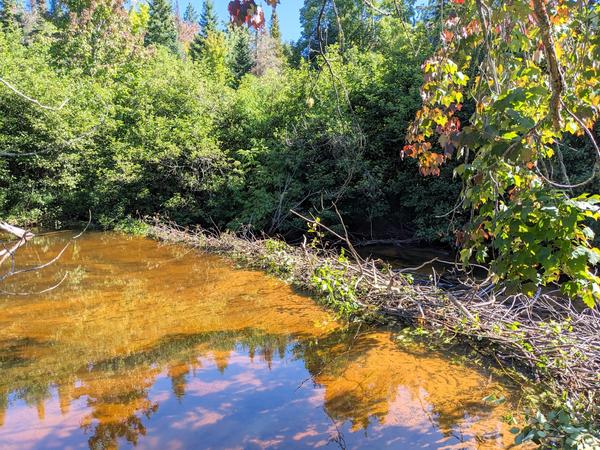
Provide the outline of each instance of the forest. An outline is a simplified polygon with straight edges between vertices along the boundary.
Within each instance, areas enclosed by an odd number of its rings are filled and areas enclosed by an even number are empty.
[[[535,301],[556,287],[562,300],[590,319],[584,344],[588,368],[597,368],[600,289],[598,238],[600,211],[600,124],[600,3],[588,0],[427,0],[305,0],[300,12],[301,36],[296,42],[284,42],[277,13],[287,0],[234,0],[229,3],[230,22],[219,20],[212,0],[204,0],[201,8],[162,0],[129,3],[122,0],[35,0],[0,0],[0,226],[10,233],[14,227],[52,229],[79,227],[89,220],[98,229],[132,231],[142,220],[159,216],[177,225],[276,238],[295,245],[307,231],[322,238],[341,237],[349,246],[372,242],[436,246],[451,250],[464,267],[485,265],[492,288]],[[556,422],[557,435],[565,448],[597,448],[598,391],[586,384],[583,389],[571,386],[555,389],[552,401],[563,406],[560,395],[575,399],[567,414],[576,421],[534,420],[522,437],[544,443],[547,422]],[[562,363],[531,359],[534,366],[556,368]],[[0,255],[0,265],[12,254],[5,249]],[[586,374],[592,387],[599,374]],[[527,348],[521,341],[519,351],[533,355]]]
[[[334,37],[335,25],[329,20],[327,65],[335,76],[321,69],[322,57],[307,48],[315,21],[314,4],[308,2],[303,10],[304,35],[297,44],[281,43],[276,15],[261,31],[232,27],[222,30],[210,3],[198,14],[191,8],[174,20],[171,5],[159,3],[128,11],[121,5],[108,2],[45,9],[45,4],[3,19],[2,78],[13,87],[51,108],[42,110],[5,87],[2,91],[2,215],[19,223],[65,223],[85,219],[92,209],[95,222],[109,228],[125,219],[159,212],[184,225],[198,223],[232,229],[250,225],[255,230],[294,236],[304,231],[306,225],[289,214],[290,208],[327,215],[327,207],[335,201],[354,232],[367,239],[373,236],[413,238],[426,242],[452,242],[449,221],[437,218],[453,208],[461,187],[453,179],[451,166],[438,178],[422,178],[414,161],[399,158],[408,125],[420,105],[421,63],[433,52],[428,30],[432,22],[411,23],[391,17],[378,18],[365,5],[360,12],[351,1],[343,7],[349,35],[342,44]]]
[[[572,290],[581,295],[581,284],[597,283],[584,268],[581,276],[565,267],[577,247],[586,266],[600,255],[586,244],[594,230],[592,214],[596,200],[579,195],[598,192],[596,170],[597,150],[578,122],[568,117],[556,138],[536,124],[545,113],[538,107],[550,93],[534,60],[544,60],[540,49],[520,48],[518,53],[531,52],[527,69],[518,54],[491,62],[506,72],[494,104],[508,110],[508,114],[475,110],[482,102],[481,75],[473,76],[475,58],[485,63],[483,51],[471,56],[464,48],[477,48],[474,31],[459,40],[457,8],[463,3],[374,5],[348,0],[320,9],[321,1],[307,1],[301,11],[302,37],[295,43],[282,43],[275,7],[268,24],[261,9],[249,27],[220,24],[210,1],[197,13],[190,4],[182,16],[166,1],[128,8],[118,2],[35,3],[26,7],[6,0],[2,10],[0,133],[0,211],[7,222],[54,227],[86,219],[90,210],[95,223],[111,229],[124,220],[160,213],[182,225],[194,224],[235,230],[241,227],[294,239],[307,228],[290,210],[313,214],[333,224],[337,219],[330,205],[335,204],[356,240],[399,239],[465,248],[465,258],[488,259],[488,250],[524,259],[520,267],[498,260],[498,273],[539,285],[566,273],[577,281]],[[558,221],[540,214],[533,222],[548,234],[547,219],[559,227],[546,240],[570,240],[572,245],[560,252],[547,245],[527,242],[534,234],[523,235],[524,246],[507,250],[510,239],[490,239],[485,236],[511,235],[516,227],[529,225],[514,220],[540,202],[553,209],[565,194],[579,202],[572,211],[561,210]],[[574,26],[586,26],[585,69],[577,73],[572,95],[582,95],[583,119],[593,124],[598,108],[596,10],[590,6],[583,12],[590,17],[573,18]],[[525,273],[530,252],[549,255],[543,273]],[[499,53],[526,43],[522,31],[506,28],[515,38],[494,43]],[[500,170],[498,179],[468,184],[491,169]],[[540,139],[524,146],[517,141],[532,128]],[[441,63],[443,52],[458,53],[452,68]],[[506,232],[495,231],[493,223],[502,214]],[[468,156],[462,141],[479,141]],[[514,206],[505,199],[520,192],[522,197]],[[563,45],[580,45],[565,35]],[[436,154],[431,144],[442,145]],[[463,233],[468,222],[473,232]],[[449,68],[435,73],[433,67]]]

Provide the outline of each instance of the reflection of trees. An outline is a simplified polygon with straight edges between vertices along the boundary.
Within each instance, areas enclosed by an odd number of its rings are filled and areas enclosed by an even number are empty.
[[[326,413],[336,422],[351,421],[354,429],[367,428],[373,421],[393,425],[396,415],[405,421],[415,407],[414,416],[430,416],[435,426],[448,434],[465,422],[465,416],[498,417],[499,411],[487,411],[480,399],[488,394],[483,378],[476,372],[453,366],[444,359],[416,347],[411,351],[399,351],[386,332],[357,333],[355,328],[346,329],[331,323],[327,314],[280,283],[255,272],[232,270],[215,257],[198,258],[177,247],[164,247],[158,250],[156,244],[135,238],[125,239],[89,234],[61,260],[61,267],[85,267],[86,275],[81,283],[71,285],[46,297],[0,305],[0,427],[8,406],[8,396],[39,406],[40,415],[44,415],[43,406],[57,385],[60,410],[65,415],[72,400],[85,398],[90,411],[82,424],[92,448],[109,448],[122,438],[134,445],[145,433],[144,423],[160,406],[149,399],[149,391],[160,375],[167,372],[174,396],[184,398],[191,373],[200,367],[199,357],[211,357],[219,371],[226,373],[232,353],[243,353],[271,368],[274,357],[283,357],[293,341],[292,354],[303,361],[314,383],[323,387]],[[35,274],[32,283],[46,284],[45,273]],[[42,241],[48,252],[53,252],[52,240]],[[408,422],[400,425],[409,427],[422,425]]]
[[[177,363],[172,365],[168,368],[167,374],[171,381],[171,387],[174,395],[181,401],[185,394],[185,386],[187,382],[187,376],[190,370],[188,364],[181,363]]]
[[[339,329],[316,338],[304,338],[293,345],[293,355],[304,362],[314,382],[324,388],[326,413],[337,422],[351,421],[354,429],[367,429],[375,419],[385,425],[398,407],[407,408],[423,403],[419,417],[429,416],[436,428],[448,435],[465,425],[465,416],[497,417],[479,401],[488,392],[482,384],[482,377],[473,371],[452,365],[446,360],[416,347],[411,351],[399,352],[388,333],[372,332],[357,334],[355,329]],[[82,424],[84,431],[92,435],[89,440],[90,448],[113,448],[120,438],[135,445],[145,433],[144,418],[149,418],[160,406],[147,398],[149,390],[164,369],[171,380],[173,394],[180,399],[184,397],[190,374],[200,367],[199,357],[211,355],[216,367],[225,373],[232,352],[260,355],[264,364],[270,367],[274,355],[285,356],[285,350],[294,340],[290,336],[266,333],[255,329],[166,336],[152,348],[95,362],[92,366],[82,366],[75,373],[80,385],[73,388],[74,375],[68,371],[56,370],[57,376],[36,377],[35,359],[24,363],[22,359],[12,358],[13,365],[5,365],[9,375],[18,385],[4,385],[4,392],[12,391],[30,404],[38,404],[50,396],[49,385],[58,385],[61,411],[67,411],[69,400],[85,397],[91,411]],[[407,405],[397,405],[398,389],[410,392]],[[0,412],[6,405],[6,396],[0,398]],[[401,424],[410,428],[423,425],[416,422]]]
[[[495,429],[498,425],[502,408],[494,409],[480,400],[494,389],[501,389],[497,383],[488,384],[483,376],[474,370],[451,364],[448,359],[415,345],[400,351],[392,341],[389,333],[375,331],[357,335],[352,329],[335,331],[317,340],[307,340],[300,343],[295,350],[299,357],[303,358],[315,382],[323,387],[325,392],[325,410],[333,420],[342,422],[348,420],[352,423],[354,429],[366,429],[374,419],[383,424],[393,424],[401,418],[399,425],[414,429],[426,429],[432,426],[447,436],[455,435],[458,430],[471,436]],[[470,418],[477,418],[475,425],[470,422]]]
[[[84,379],[82,385],[74,390],[74,397],[85,397],[91,412],[82,420],[82,427],[86,433],[92,434],[88,441],[91,449],[101,449],[116,448],[118,439],[123,439],[132,444],[137,444],[140,436],[146,435],[146,429],[142,420],[144,416],[147,420],[158,410],[158,403],[148,400],[148,393],[161,371],[148,365],[140,367],[125,367],[112,373],[93,373],[89,379]]]
[[[107,422],[99,422],[95,425],[87,424],[82,425],[85,431],[92,434],[88,441],[90,449],[110,449],[117,448],[118,439],[124,439],[133,445],[137,445],[140,436],[145,436],[146,429],[138,415],[133,414],[119,420]],[[136,414],[142,413],[147,419],[158,409],[158,404],[149,404],[143,409],[137,409]]]
[[[91,436],[88,441],[91,449],[115,448],[120,438],[134,445],[146,432],[143,421],[157,411],[159,404],[148,399],[148,392],[164,368],[171,379],[173,392],[176,397],[183,398],[190,373],[200,367],[199,357],[211,355],[216,367],[223,372],[227,368],[229,356],[234,350],[259,355],[269,367],[276,350],[282,356],[292,337],[283,335],[269,334],[251,328],[239,331],[227,331],[186,335],[165,336],[154,347],[138,352],[98,361],[91,365],[81,360],[79,368],[73,371],[74,360],[63,360],[64,367],[60,366],[60,358],[56,355],[54,371],[50,372],[39,366],[40,361],[47,362],[47,358],[36,359],[8,358],[2,360],[3,375],[0,385],[0,427],[8,406],[8,392],[12,392],[15,399],[21,399],[38,408],[40,419],[43,419],[44,402],[51,397],[51,386],[58,385],[58,397],[61,413],[68,413],[70,401],[80,398],[87,398],[87,405],[91,411],[83,420],[82,429]],[[27,340],[29,353],[58,350],[46,342],[39,342],[37,349],[35,340]]]

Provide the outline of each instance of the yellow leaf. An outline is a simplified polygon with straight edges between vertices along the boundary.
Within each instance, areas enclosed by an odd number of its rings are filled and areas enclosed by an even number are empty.
[[[555,49],[556,55],[558,59],[561,59],[563,55],[563,50],[561,44],[557,42],[555,45]]]
[[[574,121],[570,121],[566,123],[565,127],[566,131],[570,132],[572,134],[576,134],[577,130],[578,132],[578,127],[576,123]]]

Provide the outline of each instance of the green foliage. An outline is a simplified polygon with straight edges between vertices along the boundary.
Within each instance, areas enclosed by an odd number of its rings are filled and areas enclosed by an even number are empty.
[[[491,245],[498,255],[492,262],[491,267],[494,273],[501,274],[509,280],[524,288],[526,293],[533,296],[538,286],[558,281],[561,274],[567,274],[572,280],[562,284],[563,292],[571,296],[580,296],[590,308],[594,306],[594,299],[600,292],[600,279],[589,270],[600,261],[600,250],[591,246],[590,242],[595,234],[585,223],[589,220],[598,220],[600,214],[596,205],[600,202],[600,195],[583,195],[565,201],[564,196],[538,187],[514,194],[515,198],[498,213],[491,202],[481,206],[479,217],[475,223],[482,232],[471,238],[471,245],[460,253],[464,263],[468,263],[473,253],[479,262],[486,262],[488,255],[488,246],[485,230],[489,230],[494,237]]]
[[[150,21],[145,7],[128,12],[109,14],[109,0],[103,0],[90,9],[74,5],[74,20],[35,37],[27,46],[22,45],[23,32],[3,33],[1,73],[23,91],[46,104],[59,105],[64,99],[70,99],[61,111],[42,110],[0,87],[0,152],[35,153],[36,157],[4,158],[0,161],[2,215],[27,221],[85,220],[91,207],[94,219],[110,227],[128,215],[163,213],[182,223],[235,228],[245,224],[271,233],[298,234],[304,225],[288,212],[292,208],[305,213],[318,211],[335,201],[352,231],[368,235],[401,233],[428,241],[449,240],[448,223],[434,218],[451,210],[460,189],[449,168],[439,180],[424,179],[415,172],[415,163],[398,158],[408,121],[419,106],[420,65],[429,51],[425,30],[386,17],[378,26],[378,46],[369,51],[348,47],[343,55],[332,45],[328,57],[334,76],[318,76],[308,64],[265,72],[260,78],[247,73],[253,62],[246,31],[241,54],[233,52],[240,30],[211,33],[203,41],[203,50],[193,64],[161,49],[143,49],[141,39]],[[227,87],[237,54],[239,86],[235,91]],[[327,223],[338,221],[334,213],[318,212]]]
[[[242,77],[252,69],[253,63],[249,39],[249,32],[245,29],[239,29],[233,32],[233,42],[231,50],[230,63],[230,68],[237,86]]]
[[[103,76],[114,72],[119,66],[127,61],[140,46],[140,34],[132,33],[131,19],[118,0],[99,0],[89,4],[70,16],[68,24],[57,40],[53,42],[54,63],[72,70],[78,70],[90,75]]]
[[[480,1],[453,1],[444,21],[440,48],[424,66],[425,82],[422,89],[423,105],[410,128],[405,154],[417,158],[423,175],[439,175],[441,163],[457,154],[465,161],[455,169],[465,184],[462,196],[464,206],[471,209],[474,219],[467,232],[460,235],[464,249],[462,255],[466,264],[473,255],[480,261],[490,262],[497,282],[503,279],[532,295],[538,288],[565,276],[571,280],[563,286],[563,293],[582,298],[590,308],[600,299],[600,279],[591,273],[600,252],[592,247],[594,235],[588,224],[599,219],[596,196],[573,197],[563,159],[559,161],[562,174],[559,182],[553,181],[546,164],[570,135],[589,136],[600,111],[598,48],[600,8],[596,3],[573,9],[571,2],[516,1],[508,7],[498,4],[486,11]],[[461,112],[465,98],[472,99],[475,106],[466,126]]]
[[[350,315],[357,312],[360,308],[357,302],[357,296],[355,288],[356,283],[356,279],[348,275],[346,269],[334,267],[331,263],[326,262],[316,268],[311,280],[313,286],[322,293],[325,303],[339,312],[344,315]],[[348,261],[342,249],[337,262],[342,266]]]
[[[353,0],[338,0],[334,3],[330,2],[323,3],[319,0],[306,0],[300,12],[300,18],[302,33],[297,45],[305,55],[311,58],[321,50],[321,45],[325,48],[329,45],[337,44],[342,51],[352,47],[368,49],[377,41],[378,33],[378,23],[381,18],[375,11],[364,2]],[[319,22],[321,30],[316,30]],[[400,0],[397,4],[404,4]],[[321,39],[324,43],[318,43]]]
[[[523,429],[515,428],[511,430],[516,435],[515,439],[516,445],[530,441],[540,446],[541,449],[592,450],[600,447],[600,440],[598,431],[593,425],[587,413],[583,411],[582,406],[564,397],[558,397],[548,391],[541,394],[529,395],[530,406],[526,412],[527,425]],[[547,412],[542,413],[540,408]]]
[[[177,38],[177,33],[171,3],[167,0],[151,0],[150,5],[148,27],[144,40],[146,45],[160,45],[165,47],[174,53],[178,53]]]
[[[4,215],[28,220],[85,219],[90,206],[99,220],[111,225],[129,214],[163,212],[184,223],[236,228],[244,224],[270,233],[299,234],[304,226],[288,210],[319,214],[328,225],[337,222],[336,215],[323,209],[335,201],[351,231],[363,237],[392,235],[453,243],[453,229],[461,229],[467,215],[453,211],[461,191],[460,181],[453,179],[453,169],[462,174],[472,168],[450,164],[435,178],[420,177],[414,161],[398,158],[410,119],[421,104],[419,87],[423,79],[419,68],[431,50],[429,32],[421,22],[413,25],[391,17],[379,17],[369,50],[352,46],[348,40],[343,51],[333,44],[328,47],[328,62],[319,58],[258,77],[246,73],[236,91],[230,89],[233,46],[239,32],[208,34],[201,57],[193,64],[161,51],[143,51],[140,40],[146,25],[144,9],[132,11],[124,22],[119,15],[111,15],[112,25],[103,20],[109,4],[100,2],[96,9],[80,13],[91,20],[74,28],[68,24],[36,36],[28,46],[22,46],[23,32],[3,33],[2,74],[25,92],[45,103],[57,105],[67,98],[71,99],[60,112],[45,111],[18,99],[9,90],[1,89],[0,152],[39,153],[35,158],[3,158],[0,164],[3,187],[0,199]],[[498,238],[490,240],[480,233],[470,233],[473,256],[510,251],[496,262],[497,271],[549,282],[568,267],[580,282],[564,286],[570,293],[593,285],[594,279],[578,263],[593,260],[595,253],[580,237],[592,235],[586,225],[594,211],[581,212],[543,189],[512,191],[510,185],[503,194],[520,200],[506,203],[505,215],[515,219],[503,228],[496,222]],[[577,167],[583,178],[591,150],[575,136],[563,151],[565,164]],[[547,227],[581,248],[574,253],[544,240],[540,233]],[[523,226],[532,227],[521,236],[516,250],[502,234]],[[541,194],[561,205],[557,210],[536,208]],[[497,212],[473,222],[474,230],[482,224],[488,234]],[[491,180],[471,187],[472,196],[487,196]],[[245,43],[243,55],[244,74],[251,65],[250,50]],[[536,265],[534,255],[549,253],[544,263]],[[321,65],[323,72],[317,77],[313,65]],[[509,179],[519,183],[519,171]],[[536,213],[521,219],[531,207]],[[488,200],[479,211],[494,203]]]
[[[223,33],[217,31],[209,33],[206,38],[202,38],[197,34],[190,48],[190,54],[193,60],[199,63],[199,65],[204,72],[209,77],[222,84],[230,80],[231,75],[226,60],[227,54],[227,50],[225,37]]]
[[[264,243],[265,253],[261,258],[262,267],[270,273],[282,279],[287,280],[291,279],[294,263],[290,246],[282,241],[271,239],[267,239]]]
[[[76,70],[71,74],[58,74],[46,63],[50,48],[44,42],[26,47],[20,45],[18,35],[11,36],[0,34],[0,56],[5,63],[0,70],[0,75],[45,104],[56,105],[69,100],[60,111],[45,111],[5,89],[0,90],[0,153],[9,152],[16,156],[0,159],[0,169],[9,175],[0,180],[4,215],[34,222],[44,219],[84,219],[88,209],[92,209],[94,220],[109,225],[129,214],[149,214],[160,210],[185,223],[208,217],[211,197],[227,179],[227,159],[213,137],[214,107],[219,104],[217,86],[207,80],[196,66],[184,62],[159,48],[152,58],[133,58],[121,64],[116,78],[80,76]],[[13,71],[13,67],[23,67],[27,70]]]
[[[126,219],[121,220],[114,225],[114,230],[120,232],[132,235],[139,236],[146,236],[148,232],[148,225],[144,221],[130,217],[124,218]]]
[[[140,4],[137,8],[131,7],[129,14],[131,25],[131,30],[133,34],[140,34],[144,32],[147,28],[149,20],[149,5],[145,4]]]
[[[188,3],[183,16],[183,20],[187,22],[194,23],[198,21],[199,17],[197,12],[194,7],[191,3]]]

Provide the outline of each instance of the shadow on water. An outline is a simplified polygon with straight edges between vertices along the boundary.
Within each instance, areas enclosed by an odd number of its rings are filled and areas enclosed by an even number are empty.
[[[501,419],[511,408],[509,404],[491,406],[481,400],[492,392],[512,393],[503,384],[482,372],[456,363],[415,343],[400,350],[389,331],[346,326],[283,283],[257,272],[233,269],[229,263],[213,256],[200,255],[178,246],[163,246],[145,239],[90,232],[67,253],[56,267],[21,279],[19,287],[34,290],[70,271],[66,284],[44,296],[0,299],[0,442],[3,448],[204,448],[469,448],[506,448],[512,439]],[[32,264],[61,245],[67,235],[54,235],[29,248],[22,262]]]

